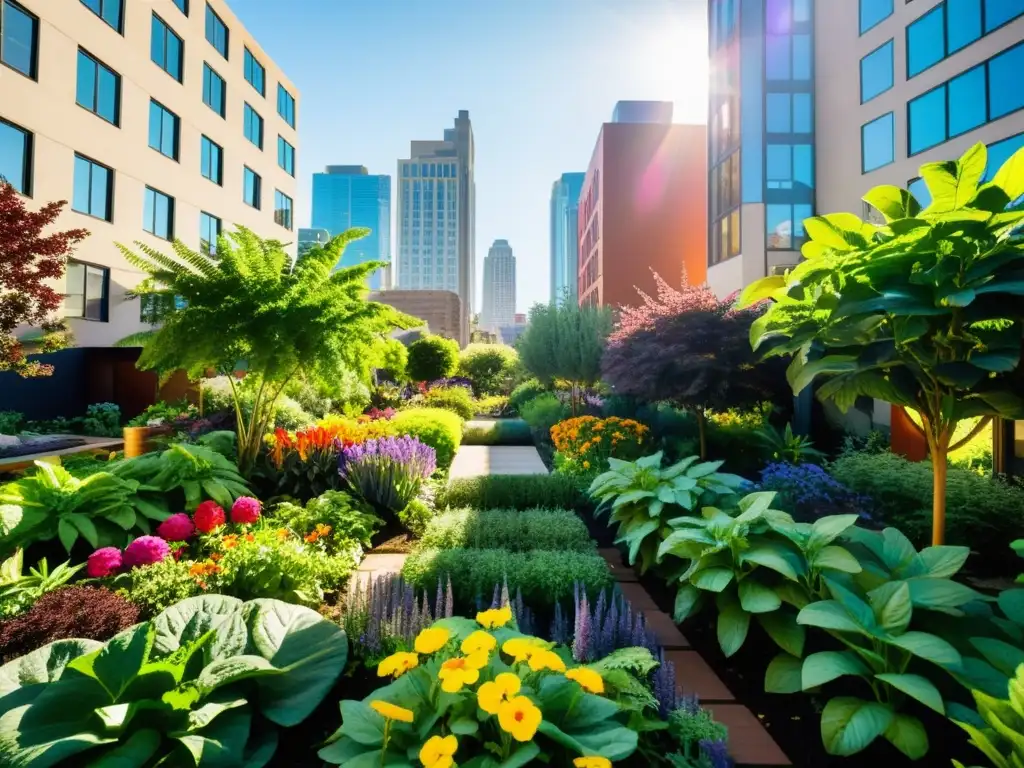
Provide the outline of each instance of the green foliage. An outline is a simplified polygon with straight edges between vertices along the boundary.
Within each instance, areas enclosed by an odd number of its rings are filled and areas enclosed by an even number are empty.
[[[533,437],[528,424],[523,419],[503,419],[471,427],[467,424],[464,430],[462,441],[464,445],[533,445]]]
[[[673,518],[722,499],[728,502],[744,481],[738,476],[717,472],[723,462],[699,462],[698,457],[692,456],[662,469],[662,451],[632,462],[609,458],[610,470],[596,477],[589,488],[590,496],[599,501],[598,512],[610,511],[609,525],[617,525],[617,541],[629,547],[628,558],[631,565],[640,562],[641,574],[657,562],[659,547],[672,531]]]
[[[260,389],[260,382],[256,376],[246,376],[237,381],[233,377],[221,376],[199,382],[203,392],[204,413],[213,413],[234,410],[236,400],[242,414],[243,421],[251,420],[258,393]],[[307,426],[315,421],[314,417],[305,411],[297,401],[282,393],[272,406],[267,406],[269,413],[267,425],[268,430],[275,427],[291,430]]]
[[[136,604],[141,608],[143,616],[154,616],[180,601],[203,594],[203,590],[189,571],[189,564],[170,557],[159,562],[140,568],[136,568],[116,577],[111,586],[120,595]]]
[[[523,405],[550,390],[535,378],[531,378],[518,385],[510,394],[508,404],[510,408],[517,412],[521,409]]]
[[[147,766],[156,763],[195,766],[260,766],[269,763],[277,747],[276,727],[294,727],[310,715],[332,688],[347,660],[347,641],[342,629],[310,610],[273,601],[242,602],[220,595],[191,599],[177,604],[152,620],[125,630],[105,644],[89,640],[60,640],[0,667],[0,705],[7,713],[0,727],[0,760],[6,765],[48,768],[80,755],[99,765]]]
[[[24,421],[24,416],[20,412],[14,411],[0,411],[0,435],[15,435],[19,433],[21,425]]]
[[[404,579],[418,591],[435,589],[439,579],[451,578],[457,607],[468,610],[474,607],[478,596],[489,598],[495,585],[506,579],[511,594],[521,588],[525,603],[538,610],[551,609],[557,601],[572,597],[574,584],[578,582],[593,595],[612,584],[607,564],[596,552],[589,552],[532,550],[528,552],[512,552],[501,549],[419,549],[407,559],[402,572]]]
[[[786,376],[796,393],[819,378],[827,379],[816,395],[846,411],[860,396],[870,396],[920,412],[936,469],[932,535],[938,544],[944,539],[944,465],[958,421],[976,416],[1024,419],[1024,401],[1019,394],[1022,321],[1024,242],[1014,234],[1024,220],[1024,210],[1006,210],[1024,191],[1024,150],[1017,152],[996,172],[991,182],[980,184],[986,170],[987,150],[978,143],[956,161],[925,163],[920,169],[933,201],[924,210],[910,192],[893,186],[875,187],[863,199],[882,214],[886,223],[878,227],[846,212],[811,218],[804,223],[810,240],[801,248],[805,261],[784,276],[769,276],[749,286],[742,296],[747,303],[770,297],[775,303],[751,330],[751,341],[765,356],[793,356]]]
[[[436,549],[471,548],[478,549],[504,549],[512,551],[525,552],[535,549],[556,551],[565,550],[592,552],[594,545],[583,522],[573,511],[562,509],[539,509],[530,510],[498,509],[479,510],[473,509],[450,510],[435,517],[427,527],[421,539],[421,547]]]
[[[25,611],[43,595],[64,585],[85,567],[84,563],[72,566],[70,561],[66,561],[50,571],[46,558],[41,559],[35,567],[31,567],[28,574],[23,574],[23,551],[19,549],[9,558],[0,564],[0,620],[9,618]]]
[[[468,378],[473,382],[474,393],[478,396],[508,392],[513,371],[519,359],[516,350],[512,347],[500,344],[469,344],[460,354],[458,375]]]
[[[794,464],[799,464],[809,460],[825,458],[825,454],[813,447],[813,441],[807,436],[793,433],[792,423],[788,423],[782,432],[770,426],[766,426],[757,433],[759,441],[766,449],[771,459]]]
[[[970,743],[977,748],[987,757],[993,768],[1013,768],[1024,764],[1024,669],[1018,666],[1004,696],[991,696],[981,691],[971,690],[982,724],[953,719],[970,737]],[[955,768],[964,768],[961,763],[954,761]]]
[[[451,411],[438,408],[413,408],[399,411],[389,422],[389,433],[396,436],[410,435],[435,449],[438,469],[446,471],[450,467],[462,439],[462,419]]]
[[[402,342],[395,338],[387,337],[379,341],[376,348],[375,366],[388,379],[397,383],[405,383],[408,379],[407,367],[408,363],[408,350]]]
[[[586,495],[573,478],[555,474],[551,475],[489,475],[472,478],[453,479],[436,497],[437,509],[454,508],[490,509],[495,508],[524,510],[541,507],[576,509],[584,508],[588,504]]]
[[[551,393],[544,393],[528,401],[518,408],[521,417],[537,435],[549,436],[552,427],[570,416],[570,408],[566,405],[555,395]]]
[[[456,386],[452,387],[439,387],[429,390],[424,397],[426,407],[445,409],[457,414],[462,420],[469,420],[473,418],[476,409],[471,395],[466,387]]]
[[[307,249],[294,264],[279,241],[262,239],[243,227],[220,238],[215,259],[196,252],[176,240],[171,258],[142,243],[136,243],[137,253],[118,245],[126,261],[149,276],[132,292],[148,301],[153,310],[150,320],[160,327],[122,342],[145,345],[137,365],[166,374],[181,368],[194,380],[204,376],[209,368],[230,377],[242,360],[256,387],[251,416],[243,417],[237,396],[233,397],[238,415],[239,465],[246,475],[253,466],[276,403],[289,381],[300,373],[314,380],[330,381],[344,365],[355,371],[365,380],[369,379],[372,347],[380,336],[414,321],[384,304],[367,301],[366,278],[382,265],[375,261],[335,270],[346,244],[369,234],[368,229],[349,229],[324,245]],[[227,379],[234,393],[234,378]]]
[[[372,536],[383,524],[383,520],[373,513],[368,505],[350,494],[340,491],[328,491],[308,501],[304,507],[292,502],[282,502],[271,508],[265,515],[270,525],[288,528],[303,538],[315,531],[318,525],[329,525],[332,529],[332,535],[324,538],[325,549],[330,554],[341,552],[351,553],[354,544],[369,550]]]
[[[87,405],[86,415],[81,419],[81,430],[83,434],[91,436],[120,437],[122,433],[120,407],[113,403],[106,402]]]
[[[508,396],[504,395],[489,395],[476,398],[474,405],[475,414],[480,415],[498,417],[506,415],[508,408]]]
[[[435,514],[433,507],[425,500],[421,498],[413,498],[406,507],[398,513],[399,522],[415,536],[421,537]]]
[[[198,409],[186,400],[182,400],[174,403],[159,401],[149,406],[141,413],[127,422],[128,427],[144,427],[156,422],[168,425],[181,417],[198,418]]]
[[[410,379],[414,381],[428,381],[450,377],[457,371],[459,359],[459,347],[457,341],[434,335],[419,338],[408,347],[406,369]]]

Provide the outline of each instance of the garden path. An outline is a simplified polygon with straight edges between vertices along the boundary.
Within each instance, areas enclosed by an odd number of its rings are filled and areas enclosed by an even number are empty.
[[[451,479],[476,477],[484,475],[514,475],[549,474],[535,447],[531,446],[463,446],[458,450],[450,471]]]

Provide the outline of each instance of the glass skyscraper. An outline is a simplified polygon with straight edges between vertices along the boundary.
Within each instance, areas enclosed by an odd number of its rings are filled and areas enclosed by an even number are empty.
[[[391,262],[391,177],[387,175],[370,175],[364,166],[327,166],[324,173],[313,174],[313,190],[311,228],[327,230],[333,237],[352,227],[365,227],[371,230],[371,235],[349,244],[335,269],[370,261]],[[390,287],[383,284],[385,270],[379,270],[370,277],[369,286],[373,290]]]
[[[586,174],[582,172],[563,173],[553,185],[550,206],[550,268],[551,302],[556,304],[567,292],[569,301],[576,303],[578,291],[577,279],[578,267],[578,210],[579,198]]]

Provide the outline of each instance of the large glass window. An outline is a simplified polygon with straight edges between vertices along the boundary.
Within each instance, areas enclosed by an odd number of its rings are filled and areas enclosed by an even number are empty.
[[[909,140],[908,154],[912,155],[944,142],[947,138],[946,87],[943,85],[911,101],[908,106]]]
[[[178,7],[181,12],[187,16],[189,15],[189,0],[173,0],[174,4]]]
[[[275,201],[274,216],[275,222],[289,230],[293,227],[292,213],[293,209],[293,199],[278,190],[275,190]]]
[[[894,162],[894,114],[890,112],[862,126],[862,172],[866,173]]]
[[[296,123],[295,106],[295,98],[285,89],[283,85],[279,84],[277,104],[278,113],[293,129]]]
[[[103,322],[108,321],[109,269],[75,261],[69,260],[66,269],[66,282],[64,304],[64,317],[84,319]]]
[[[0,120],[0,178],[4,179],[19,192],[26,195],[31,195],[32,153],[32,134],[16,125]]]
[[[949,138],[962,134],[984,124],[986,120],[985,67],[982,65],[966,72],[948,82],[948,134]]]
[[[248,167],[244,167],[243,184],[243,199],[246,204],[257,209],[261,209],[261,177]]]
[[[247,102],[244,106],[244,114],[243,121],[245,137],[252,143],[262,150],[263,148],[263,119]]]
[[[112,221],[113,191],[113,180],[114,172],[109,168],[76,153],[74,172],[72,210],[107,221]]]
[[[265,69],[256,59],[246,46],[244,49],[244,75],[246,80],[261,96],[265,96]]]
[[[861,35],[876,26],[893,13],[893,0],[860,0],[859,15],[860,24],[859,26]]]
[[[120,97],[121,79],[119,75],[83,50],[79,48],[77,69],[76,100],[79,105],[116,126],[119,125]]]
[[[944,18],[945,6],[940,4],[907,27],[907,78],[912,77],[936,64],[945,57],[945,23]]]
[[[771,250],[798,250],[806,240],[806,235],[803,222],[812,215],[812,207],[808,204],[778,204],[768,203],[766,207],[766,249]]]
[[[950,55],[980,38],[982,34],[982,0],[948,0],[945,4],[946,8],[947,28],[946,33],[947,55]]]
[[[988,63],[989,89],[989,119],[994,120],[1018,110],[1024,107],[1024,87],[1021,83],[1021,77],[1024,72],[1024,43],[1008,50],[992,58]]]
[[[33,79],[37,78],[38,19],[24,8],[11,0],[0,0],[0,61],[15,70]]]
[[[921,178],[917,178],[909,181],[908,188],[923,210],[930,205],[932,198],[930,192],[925,181]]]
[[[145,188],[144,211],[144,230],[157,237],[167,240],[172,240],[174,236],[174,198],[148,186]]]
[[[81,0],[82,3],[111,27],[120,34],[123,34],[123,0]]]
[[[183,76],[183,41],[155,12],[152,17],[151,46],[151,60],[181,83]]]
[[[203,102],[223,118],[226,113],[226,83],[208,64],[204,63]]]
[[[295,177],[295,150],[293,146],[279,135],[278,142],[278,162],[279,166],[292,176]]]
[[[766,147],[766,188],[771,189],[793,189],[798,186],[812,189],[814,185],[813,172],[813,150],[810,144],[792,144],[770,143]]]
[[[223,185],[223,151],[222,147],[204,135],[201,138],[201,175],[219,185]]]
[[[212,256],[216,255],[217,243],[222,230],[222,223],[221,219],[205,212],[200,212],[200,251],[205,254]]]
[[[1024,0],[984,0],[984,25],[986,34],[1006,24],[1024,13]]]
[[[178,116],[151,98],[150,107],[149,130],[149,146],[169,158],[178,161],[179,153],[179,143],[180,121]]]
[[[1024,0],[945,0],[921,16],[907,27],[907,77],[912,77],[997,29],[1024,14]]]
[[[213,10],[208,3],[206,6],[205,33],[207,41],[227,60],[229,56],[229,31],[226,25],[223,21]]]
[[[889,41],[861,59],[860,66],[861,86],[861,103],[867,102],[893,87],[894,77],[893,52],[894,47],[893,40]]]

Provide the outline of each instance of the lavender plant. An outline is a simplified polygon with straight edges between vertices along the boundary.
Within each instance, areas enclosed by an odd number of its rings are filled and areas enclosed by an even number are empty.
[[[667,756],[673,768],[731,768],[734,764],[728,753],[727,736],[727,728],[714,720],[709,712],[701,707],[698,697],[694,695],[681,698],[677,706],[667,715],[669,734],[680,748],[676,753]]]
[[[352,489],[376,508],[396,514],[405,508],[419,493],[425,480],[432,475],[436,467],[436,455],[434,449],[413,437],[407,435],[399,437],[374,438],[343,448],[339,458],[339,473]]]
[[[583,586],[577,583],[574,587],[574,620],[572,634],[569,638],[567,620],[561,615],[560,606],[556,610],[551,626],[551,639],[571,644],[574,660],[581,662],[591,662],[605,657],[617,649],[632,647],[648,648],[656,657],[660,650],[655,634],[649,629],[641,611],[634,612],[629,601],[620,593],[601,590],[592,607]]]
[[[788,512],[799,522],[811,522],[825,515],[848,513],[856,513],[864,520],[871,519],[865,509],[870,503],[867,497],[857,494],[833,477],[821,466],[809,463],[795,464],[784,462],[768,463],[761,472],[760,482],[753,487],[754,491],[776,491],[775,504],[778,508]]]

